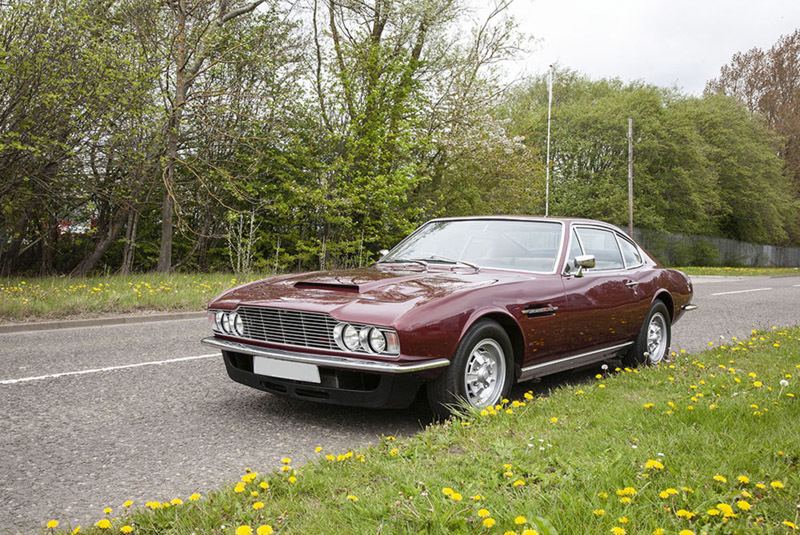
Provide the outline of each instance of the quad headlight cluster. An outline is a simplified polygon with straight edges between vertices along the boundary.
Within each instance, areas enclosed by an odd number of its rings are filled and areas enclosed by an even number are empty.
[[[229,312],[217,311],[218,312],[209,311],[208,319],[213,329],[217,330],[229,335],[244,336],[244,322],[240,314],[234,311]]]
[[[398,335],[395,330],[367,325],[355,325],[347,323],[339,323],[334,328],[333,334],[335,343],[342,351],[363,351],[369,353],[388,355],[398,355],[400,351]]]

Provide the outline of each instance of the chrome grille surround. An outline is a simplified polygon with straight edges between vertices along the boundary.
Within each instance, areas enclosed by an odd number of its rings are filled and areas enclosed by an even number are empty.
[[[327,313],[322,313],[267,307],[241,306],[236,310],[242,317],[244,324],[244,338],[251,340],[303,347],[331,350],[338,350],[333,337],[333,329],[338,322]]]

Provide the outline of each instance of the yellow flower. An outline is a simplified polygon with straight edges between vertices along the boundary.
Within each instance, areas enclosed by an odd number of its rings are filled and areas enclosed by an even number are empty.
[[[59,523],[57,520],[51,520],[47,522],[46,527],[46,528],[51,529],[58,527]]]
[[[316,447],[314,451],[316,452],[314,453],[318,453],[321,452],[322,448],[323,447],[319,446],[317,447]]]
[[[198,493],[194,493],[189,496],[189,500],[192,501],[196,501],[200,499],[200,495]]]
[[[523,486],[527,483],[521,480],[517,480],[511,485],[515,487]]]
[[[770,483],[770,486],[776,489],[780,489],[784,488],[784,486],[781,481],[774,481]]]
[[[252,535],[252,529],[250,526],[244,525],[240,525],[235,531],[235,535]]]
[[[259,527],[258,527],[256,531],[256,535],[269,535],[273,534],[273,528],[269,525],[263,525]]]
[[[605,514],[605,510],[601,509],[597,509],[593,511],[593,514],[596,516],[602,516]]]
[[[652,403],[646,403],[645,405],[644,403],[644,408],[653,408],[655,405]]]
[[[523,516],[517,516],[514,521],[516,523],[514,524],[520,525],[525,524],[527,521],[525,517]]]
[[[472,500],[479,501],[484,499],[482,495],[478,494],[475,495],[471,497]]]
[[[600,492],[599,494],[598,492],[598,497],[604,499],[608,498],[608,494],[605,492]]]
[[[686,529],[683,530],[679,532],[679,535],[694,535],[694,532],[690,530]]]
[[[646,461],[645,467],[648,469],[655,469],[660,470],[664,468],[664,465],[660,462],[656,460],[651,460]]]
[[[748,477],[743,475],[737,478],[740,483],[744,484],[748,484],[750,481]]]
[[[490,528],[494,526],[496,522],[495,520],[489,517],[487,517],[482,522],[485,527]]]
[[[72,532],[73,535],[79,534],[81,530],[81,526],[77,526]]]
[[[490,514],[488,510],[484,508],[482,509],[480,509],[477,513],[479,517],[484,518],[488,517]]]
[[[616,491],[618,495],[623,496],[634,496],[637,492],[634,488],[630,487],[627,487],[623,489],[619,489]]]
[[[262,509],[264,507],[264,503],[259,501],[260,502],[255,502],[252,507],[256,510]]]
[[[550,420],[551,423],[556,423],[558,420],[558,418],[556,417],[552,417]]]
[[[631,503],[631,498],[627,496],[620,498],[620,502],[623,503],[627,504]]]
[[[763,383],[759,381],[756,381],[752,384],[756,387],[760,387],[764,384]]]
[[[532,529],[526,529],[522,531],[522,535],[539,535],[538,532]]]
[[[456,492],[455,492],[451,494],[450,497],[453,501],[461,501],[463,498],[461,494]]]
[[[676,490],[677,489],[672,488],[669,488],[664,491],[671,495],[676,495],[680,493]]]
[[[619,519],[618,517],[618,522],[622,524],[625,524],[629,522],[628,518],[626,517],[620,517]]]
[[[265,490],[269,489],[269,484],[266,482],[261,481],[263,482],[259,483],[259,487],[264,490]]]
[[[287,464],[291,463],[291,459],[287,457],[285,457],[281,459],[281,461],[283,464]]]
[[[107,508],[103,509],[103,511],[105,514],[110,514],[112,512],[112,508]]]
[[[749,511],[751,509],[751,505],[746,501],[742,500],[736,503],[736,506],[741,510],[745,511]]]
[[[706,514],[710,516],[717,516],[721,514],[720,510],[719,510],[715,508],[711,508],[713,509],[709,509]]]
[[[659,497],[663,499],[667,499],[671,496],[670,495],[667,491],[662,491],[659,493]]]
[[[244,485],[240,483],[234,487],[234,492],[236,493],[240,493],[244,492]]]
[[[783,521],[782,524],[794,530],[798,530],[798,526],[792,522],[790,521]]]
[[[125,525],[120,528],[120,531],[125,534],[133,532],[133,527],[129,525]]]
[[[95,523],[95,526],[101,529],[107,529],[111,528],[111,522],[107,519],[102,519]]]
[[[297,479],[295,476],[290,476],[288,479],[289,483],[293,484],[296,483]]]
[[[715,480],[722,483],[727,483],[727,479],[723,476],[718,474],[713,477],[714,481]]]
[[[626,531],[623,528],[619,527],[614,527],[611,529],[611,533],[614,535],[626,535]]]
[[[652,535],[664,535],[665,533],[664,529],[662,528],[657,528],[653,533]]]
[[[182,505],[183,503],[183,501],[181,499],[177,498],[172,500],[171,501],[172,505]]]
[[[399,450],[395,448],[391,449],[390,452],[389,452],[391,456],[395,456],[399,454]]]
[[[454,492],[451,488],[447,487],[446,487],[442,489],[443,494],[444,494],[447,496],[449,496],[453,494]]]

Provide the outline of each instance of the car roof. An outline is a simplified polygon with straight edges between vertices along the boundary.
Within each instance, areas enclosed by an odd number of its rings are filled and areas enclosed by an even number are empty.
[[[609,223],[597,220],[582,218],[551,217],[535,216],[512,215],[487,215],[483,216],[469,216],[447,217],[432,219],[428,222],[449,221],[492,220],[505,220],[551,222],[556,222],[570,224],[588,224],[602,226],[620,232],[625,235],[629,235],[626,231],[620,227]]]

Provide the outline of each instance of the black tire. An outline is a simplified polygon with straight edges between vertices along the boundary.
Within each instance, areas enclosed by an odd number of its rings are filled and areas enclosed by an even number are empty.
[[[485,319],[479,321],[469,329],[459,344],[451,363],[437,379],[427,383],[427,396],[432,410],[438,418],[448,418],[452,413],[452,408],[465,403],[469,406],[480,408],[496,404],[507,395],[512,385],[514,366],[513,352],[509,337],[503,328],[496,321]]]
[[[671,342],[671,321],[669,312],[663,301],[657,299],[651,307],[634,344],[623,359],[625,364],[630,366],[643,365],[654,365],[663,361],[668,355]]]

